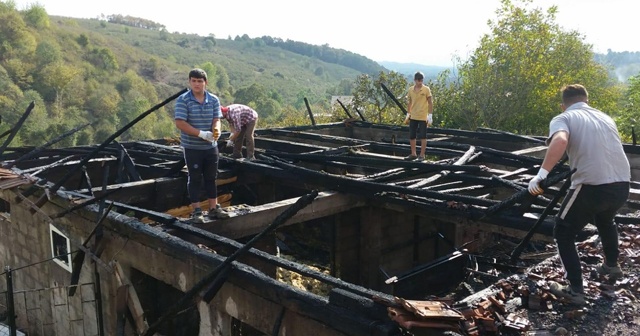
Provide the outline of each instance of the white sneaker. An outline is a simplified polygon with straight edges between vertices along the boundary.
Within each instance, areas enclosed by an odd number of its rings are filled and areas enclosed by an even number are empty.
[[[559,298],[563,298],[571,304],[576,305],[582,306],[586,304],[585,296],[584,293],[580,293],[576,292],[569,286],[564,286],[556,282],[550,281],[550,291]]]

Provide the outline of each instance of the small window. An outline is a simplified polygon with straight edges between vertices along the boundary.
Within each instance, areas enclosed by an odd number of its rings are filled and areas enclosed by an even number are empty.
[[[68,238],[59,230],[51,224],[50,225],[51,249],[52,253],[53,261],[69,272],[72,272],[71,261],[70,246],[70,242]]]

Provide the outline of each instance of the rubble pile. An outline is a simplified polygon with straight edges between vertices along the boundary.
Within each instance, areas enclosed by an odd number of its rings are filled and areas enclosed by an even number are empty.
[[[587,304],[582,307],[570,305],[550,292],[549,287],[551,281],[567,284],[559,258],[555,255],[531,267],[523,274],[506,274],[490,286],[457,302],[449,298],[434,298],[424,301],[406,300],[396,297],[397,306],[388,307],[389,316],[412,335],[421,335],[426,330],[446,330],[465,335],[640,335],[640,228],[636,225],[619,225],[620,245],[620,255],[619,262],[625,274],[621,279],[611,279],[596,272],[596,268],[603,260],[599,237],[595,235],[576,244],[581,258]],[[555,246],[547,245],[547,253],[554,252]]]

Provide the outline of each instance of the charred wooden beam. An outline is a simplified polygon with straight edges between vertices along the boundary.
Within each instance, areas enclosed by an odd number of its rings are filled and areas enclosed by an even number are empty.
[[[298,201],[282,213],[266,228],[254,237],[242,247],[228,257],[211,272],[197,283],[189,290],[185,294],[175,305],[171,307],[150,326],[143,335],[150,336],[157,332],[160,325],[165,321],[171,318],[181,310],[188,304],[203,290],[218,278],[221,273],[229,270],[232,262],[247,251],[264,235],[271,232],[280,225],[285,222],[303,208],[311,204],[318,194],[317,190],[298,199]],[[208,303],[217,292],[217,288],[215,293],[206,293],[203,299]]]
[[[477,129],[481,131],[484,131],[497,133],[502,134],[513,139],[517,139],[530,142],[537,143],[545,143],[545,141],[543,140],[528,136],[524,135],[517,134],[510,132],[499,130],[494,129],[490,128],[478,127]]]
[[[383,294],[361,286],[356,285],[328,275],[322,272],[310,268],[305,265],[282,258],[268,253],[252,247],[248,252],[251,256],[269,264],[289,270],[337,288],[340,288],[365,297],[371,297],[375,295],[384,296]],[[198,227],[177,221],[174,221],[166,226],[172,228],[207,241],[237,250],[244,245],[225,236],[219,235]]]
[[[132,159],[127,150],[118,142],[115,139],[114,142],[120,149],[120,156],[119,160],[123,167],[126,171],[131,181],[141,181],[142,179],[139,173],[136,169],[135,164]],[[120,176],[120,168],[118,173]],[[119,181],[122,182],[121,178]]]
[[[80,276],[80,272],[84,263],[85,254],[84,250],[79,250],[74,257],[72,263],[73,268],[72,269],[70,284],[71,285],[68,289],[68,296],[74,296]],[[103,214],[96,224],[96,225],[82,244],[83,248],[87,248],[89,242],[93,237],[93,236],[100,227],[109,214],[115,204],[111,203],[107,209]]]
[[[507,199],[499,203],[488,208],[485,213],[480,219],[482,219],[488,216],[492,216],[494,214],[507,208],[512,206],[526,197],[535,197],[530,194],[528,190],[525,189],[517,192],[513,195]],[[540,183],[540,187],[545,190],[549,187],[567,178],[575,172],[575,168],[573,170],[564,172],[548,177],[541,182]]]
[[[331,147],[327,147],[327,142],[307,143],[303,143],[294,141],[279,139],[271,139],[263,137],[256,137],[255,142],[256,146],[265,150],[274,150],[284,152],[302,153],[314,151],[322,151],[331,149]]]
[[[83,183],[87,185],[87,189],[89,190],[91,195],[94,196],[94,194],[92,190],[93,186],[92,188],[91,178],[89,176],[86,166],[83,166],[82,169],[84,178],[80,181],[82,182],[79,187],[79,189],[82,188]]]
[[[330,144],[333,143],[339,145],[345,146],[360,145],[369,143],[369,141],[365,141],[357,139],[323,134],[319,134],[308,132],[287,130],[281,129],[269,129],[267,130],[261,130],[261,134],[268,135],[274,137],[283,137],[290,138],[299,139],[307,141],[317,141],[320,143]]]
[[[291,173],[291,175],[305,178],[306,183],[323,186],[330,186],[330,190],[336,190],[348,193],[353,193],[372,196],[377,193],[387,193],[391,192],[400,194],[420,196],[444,200],[450,200],[463,202],[471,204],[479,204],[489,206],[496,204],[496,202],[468,196],[445,194],[437,192],[421,189],[410,188],[393,185],[376,183],[362,180],[358,180],[340,176],[314,171],[299,167],[267,157],[262,156],[262,159]]]
[[[43,145],[35,148],[26,154],[19,157],[7,165],[7,168],[10,168],[23,161],[29,159],[33,158],[45,149],[58,142],[72,135],[90,125],[89,123],[76,127],[54,138],[47,142]]]
[[[380,83],[381,87],[400,109],[403,113],[403,116],[407,114],[408,114],[408,112],[402,103],[399,102],[399,101],[386,85],[384,83]]]
[[[257,206],[252,206],[249,213],[210,223],[199,224],[199,227],[214,233],[235,239],[249,236],[258,233],[275,220],[280,213],[297,202],[300,198],[289,199]],[[339,193],[325,192],[321,192],[317,197],[311,206],[300,210],[283,225],[290,225],[338,214],[354,208],[360,207],[365,205],[364,199],[353,195]]]
[[[168,98],[144,112],[110,136],[102,143],[94,149],[80,161],[79,166],[86,164],[90,160],[98,153],[119,136],[125,132],[147,116],[165,105],[187,91],[186,88]],[[79,167],[75,166],[49,189],[52,193],[56,193],[59,188],[70,178],[76,173]],[[46,202],[46,196],[42,196],[36,204],[40,206]]]
[[[304,98],[304,102],[309,116],[312,124],[314,126],[316,126],[316,122],[314,118],[313,113],[310,106],[308,99],[305,96]]]
[[[473,172],[478,172],[483,170],[483,167],[474,165],[453,165],[435,164],[426,162],[412,161],[406,161],[399,158],[397,159],[393,159],[366,157],[351,156],[343,155],[339,156],[311,154],[293,154],[281,153],[276,156],[285,159],[290,159],[304,161],[322,162],[333,161],[346,162],[344,163],[363,165],[371,167],[391,167],[414,168],[418,168],[423,172],[427,172],[443,170]]]
[[[4,143],[0,146],[0,156],[1,156],[17,134],[20,129],[32,111],[35,106],[35,102],[33,100],[28,106],[26,110],[21,117],[17,122],[11,129],[11,131],[8,136]]]
[[[366,122],[366,120],[364,116],[361,112],[357,107],[354,107],[355,110],[360,117],[363,122]]]
[[[448,175],[453,170],[446,168],[439,173],[435,175],[420,182],[407,186],[410,188],[419,188],[429,184],[444,176]],[[475,146],[470,146],[466,153],[453,163],[453,166],[462,166],[466,164],[473,155],[475,151]]]
[[[347,115],[349,119],[353,119],[353,118],[350,113],[348,109],[346,107],[340,100],[341,99],[336,99],[337,101],[340,105],[344,111]]]
[[[403,212],[407,211],[421,213],[432,218],[436,218],[446,222],[456,223],[467,222],[477,222],[485,210],[481,207],[472,204],[460,203],[447,204],[446,202],[414,196],[404,197],[393,195],[376,196],[373,205]],[[523,231],[529,230],[534,223],[534,219],[521,216],[514,216],[504,213],[498,213],[493,216],[482,219],[482,222],[501,227]],[[546,219],[541,225],[536,233],[551,237],[553,234],[554,221]]]
[[[94,197],[91,199],[87,199],[82,201],[78,204],[51,216],[54,219],[62,217],[72,212],[98,202],[103,199],[104,199],[112,194],[117,192],[121,190],[121,188],[116,188],[118,189],[113,189],[105,192],[98,196]]]
[[[515,247],[510,256],[510,262],[513,263],[519,259],[520,255],[538,228],[541,224],[555,207],[559,201],[564,196],[571,185],[571,179],[569,176],[565,181],[561,188],[559,193],[551,200],[545,209],[519,244]]]

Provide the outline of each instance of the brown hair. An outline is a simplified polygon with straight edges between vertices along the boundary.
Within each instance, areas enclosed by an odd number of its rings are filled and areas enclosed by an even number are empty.
[[[562,99],[564,106],[568,106],[577,102],[586,102],[588,99],[588,93],[586,89],[583,85],[579,84],[570,84],[572,85],[567,85],[563,87],[561,91],[562,93]]]

